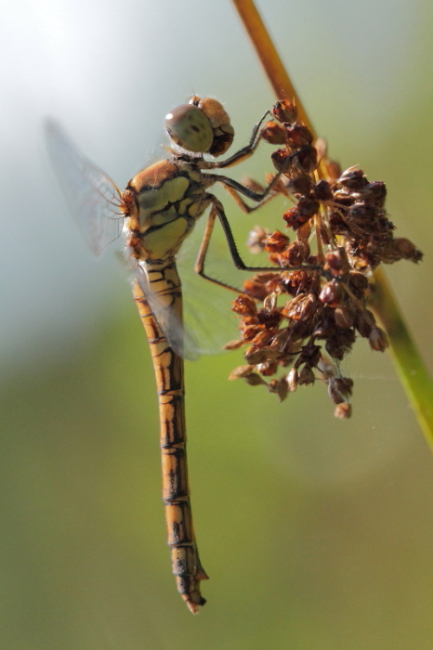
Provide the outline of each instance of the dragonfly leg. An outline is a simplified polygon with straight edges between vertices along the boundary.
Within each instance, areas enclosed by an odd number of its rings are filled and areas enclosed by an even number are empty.
[[[259,131],[263,122],[268,116],[272,117],[272,115],[268,109],[256,125],[253,128],[249,143],[234,154],[224,161],[208,162],[203,165],[202,169],[220,169],[229,167],[237,164],[250,157],[255,151],[261,140],[261,134]]]
[[[214,182],[220,182],[231,195],[235,198],[234,193],[239,193],[259,204],[252,208],[243,202],[241,198],[235,199],[239,206],[246,212],[250,212],[261,206],[265,199],[273,198],[276,194],[272,194],[272,191],[282,176],[290,167],[294,159],[297,158],[304,149],[308,149],[307,145],[306,147],[301,147],[286,157],[284,164],[271,180],[262,192],[256,192],[236,181],[224,175],[214,175]]]
[[[277,272],[303,270],[320,271],[323,275],[324,271],[321,267],[314,265],[303,265],[287,268],[273,266],[269,267],[263,266],[249,266],[245,264],[240,255],[227,217],[222,204],[214,195],[208,194],[207,196],[212,201],[212,206],[198,254],[195,266],[195,272],[208,281],[236,292],[240,292],[237,288],[210,276],[205,273],[205,261],[216,218],[220,221],[222,227],[225,235],[231,257],[236,268],[242,271],[257,272],[265,272],[270,271]]]
[[[238,190],[227,184],[222,181],[224,189],[228,192],[240,209],[244,212],[248,214],[260,208],[278,195],[278,193],[271,193],[255,205],[253,206],[248,205],[238,194]]]

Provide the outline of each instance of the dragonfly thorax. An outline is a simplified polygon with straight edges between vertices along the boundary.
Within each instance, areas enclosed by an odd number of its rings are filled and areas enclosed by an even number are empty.
[[[134,257],[143,260],[163,260],[176,254],[183,241],[192,230],[196,221],[208,207],[210,202],[206,191],[208,184],[206,178],[194,164],[177,158],[161,161],[139,172],[129,183],[123,196],[133,197],[133,202],[129,197],[128,204],[127,223],[128,239],[127,243],[132,250]]]

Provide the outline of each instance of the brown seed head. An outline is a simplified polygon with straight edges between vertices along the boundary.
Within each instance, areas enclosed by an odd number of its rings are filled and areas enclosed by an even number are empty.
[[[289,237],[280,232],[281,231],[276,230],[267,237],[263,242],[265,250],[270,253],[277,253],[281,252],[289,245],[290,241]]]
[[[315,144],[308,128],[296,121],[296,106],[285,100],[276,104],[272,112],[277,121],[266,122],[260,137],[281,148],[272,153],[271,161],[281,175],[272,188],[270,196],[281,194],[293,200],[295,204],[282,216],[287,225],[297,233],[293,242],[279,230],[270,233],[264,229],[255,228],[247,244],[253,252],[266,252],[270,263],[276,266],[275,271],[257,273],[244,283],[245,294],[235,301],[234,308],[240,319],[241,339],[231,342],[227,347],[236,348],[247,343],[245,379],[253,385],[264,384],[270,392],[278,394],[280,400],[300,385],[314,382],[316,368],[327,385],[330,398],[336,405],[335,416],[347,419],[352,411],[349,403],[353,380],[340,376],[340,362],[351,349],[357,334],[368,338],[372,350],[383,351],[388,345],[386,335],[376,324],[373,314],[366,308],[370,276],[379,263],[392,263],[402,259],[418,262],[423,254],[407,239],[393,237],[394,227],[384,209],[386,186],[380,181],[369,182],[362,170],[353,167],[342,172],[338,164],[328,159],[326,142],[318,140]],[[284,368],[283,375],[267,382],[263,378],[274,377]],[[263,301],[263,307],[255,305],[258,300]],[[266,183],[273,178],[268,173]],[[321,166],[316,173],[318,159]],[[256,192],[264,191],[257,185]],[[324,355],[323,348],[327,351],[329,358]]]
[[[236,313],[240,315],[255,316],[257,315],[257,309],[255,301],[249,296],[244,294],[241,294],[233,301],[232,306],[232,310]]]
[[[335,409],[334,412],[334,416],[340,419],[347,419],[351,417],[352,409],[350,404],[346,402],[341,402],[343,403],[338,404]]]
[[[285,99],[277,102],[274,106],[272,110],[273,115],[282,123],[291,123],[295,121],[297,116],[297,108],[294,102]]]
[[[303,147],[305,145],[311,145],[313,138],[311,133],[307,127],[296,122],[296,123],[286,127],[286,136],[288,140],[288,144],[292,147],[295,148]]]
[[[267,142],[274,145],[281,145],[286,143],[287,139],[287,133],[285,128],[280,124],[276,122],[272,121],[266,122],[261,131],[261,137]]]
[[[298,374],[298,379],[299,385],[306,385],[314,383],[315,380],[315,376],[313,371],[310,366],[304,365],[301,369]]]
[[[383,352],[389,345],[388,339],[384,331],[376,326],[371,329],[369,336],[369,342],[370,346],[373,350]]]
[[[289,178],[285,180],[285,188],[289,194],[297,194],[306,196],[310,194],[314,186],[314,182],[310,175],[304,174],[299,174],[299,175]]]

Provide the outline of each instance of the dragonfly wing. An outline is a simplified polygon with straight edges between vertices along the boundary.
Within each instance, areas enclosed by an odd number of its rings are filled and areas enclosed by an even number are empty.
[[[149,282],[145,264],[138,262],[135,267],[133,273],[133,281],[137,282],[157,322],[170,346],[178,355],[188,359],[193,360],[198,357],[198,350],[195,342],[184,328],[181,320],[173,309],[170,301],[167,302],[163,297],[154,292]],[[130,265],[134,264],[135,261],[130,260]]]
[[[116,239],[122,231],[124,218],[122,211],[123,202],[121,193],[108,176],[78,151],[61,126],[52,119],[46,121],[45,129],[47,145],[50,158],[66,199],[70,211],[89,247],[96,255],[100,255],[107,245]]]
[[[184,299],[184,327],[189,338],[195,342],[195,347],[199,353],[208,355],[219,354],[223,353],[223,346],[230,341],[239,337],[238,320],[231,310],[231,304],[237,294],[212,284],[195,273],[192,267],[185,268],[180,265]]]
[[[196,351],[202,354],[219,354],[223,351],[223,347],[228,341],[239,338],[238,325],[238,319],[231,310],[231,305],[236,296],[234,292],[205,280],[194,271],[195,262],[202,238],[207,217],[203,217],[196,225],[192,233],[185,241],[177,257],[177,264],[183,290],[183,312],[184,328],[188,339],[193,342]],[[236,270],[228,253],[226,242],[223,238],[216,237],[211,244],[206,262],[206,271],[212,277],[234,286],[241,286],[245,276]]]

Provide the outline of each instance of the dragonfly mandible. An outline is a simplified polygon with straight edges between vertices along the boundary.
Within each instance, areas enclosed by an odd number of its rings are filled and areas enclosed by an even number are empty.
[[[247,267],[240,257],[222,204],[208,189],[217,182],[224,186],[243,210],[249,212],[273,195],[272,190],[279,177],[278,173],[262,192],[255,192],[223,174],[214,174],[213,169],[223,169],[239,163],[253,154],[261,138],[260,127],[267,114],[255,125],[249,143],[232,156],[221,162],[206,160],[204,153],[215,158],[225,153],[233,142],[234,130],[222,105],[216,99],[193,96],[188,104],[180,105],[165,117],[165,127],[171,142],[171,156],[142,170],[131,179],[122,193],[109,177],[79,152],[59,125],[51,120],[47,122],[46,131],[49,154],[73,216],[92,251],[98,255],[123,232],[127,259],[133,271],[133,294],[149,343],[156,380],[159,404],[163,494],[168,542],[171,552],[172,571],[175,576],[178,590],[191,612],[195,613],[206,602],[200,591],[200,581],[208,578],[200,562],[192,520],[186,454],[183,357],[188,355],[182,324],[182,293],[175,258],[184,240],[192,231],[197,220],[210,207],[210,211],[195,266],[196,272],[204,278],[218,284],[224,284],[205,274],[204,264],[214,224],[217,218],[222,225],[235,267],[244,270],[263,270],[263,267]],[[246,204],[241,194],[256,203],[253,207]]]

